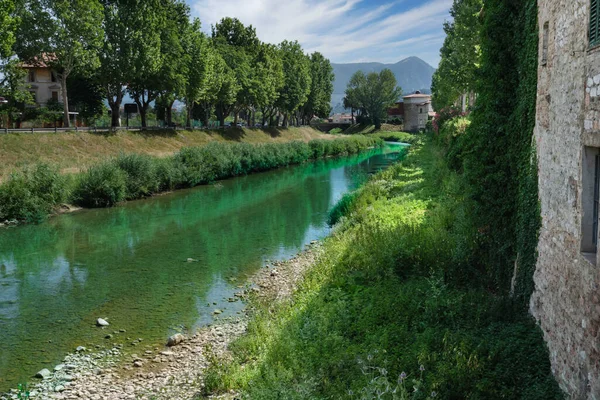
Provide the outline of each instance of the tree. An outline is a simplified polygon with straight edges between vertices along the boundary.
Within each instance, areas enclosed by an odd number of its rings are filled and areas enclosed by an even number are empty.
[[[212,28],[212,36],[214,43],[229,67],[235,74],[238,90],[236,94],[234,103],[229,107],[221,103],[221,112],[228,115],[233,110],[236,124],[240,111],[250,107],[253,99],[252,93],[256,82],[252,79],[254,68],[253,60],[260,48],[260,42],[257,37],[255,29],[251,26],[246,27],[237,18],[224,18]],[[228,107],[232,109],[227,112]]]
[[[72,72],[77,71],[83,74],[90,74],[100,65],[98,54],[102,45],[103,33],[103,9],[98,0],[23,0],[24,4],[21,10],[21,23],[17,34],[16,51],[21,59],[35,64],[46,65],[54,70],[60,83],[63,97],[64,125],[70,127],[67,80]]]
[[[187,70],[186,56],[183,45],[184,36],[189,32],[190,26],[190,10],[187,4],[178,0],[169,0],[166,4],[166,16],[165,25],[161,32],[161,51],[163,58],[159,74],[160,78],[159,83],[159,97],[157,101],[166,108],[166,122],[170,125],[172,122],[171,112],[174,103],[177,98],[183,98],[186,84]]]
[[[297,111],[300,107],[306,103],[311,87],[310,60],[304,53],[302,48],[297,41],[292,42],[284,41],[279,46],[282,61],[284,76],[284,83],[279,92],[279,97],[277,101],[277,106],[284,115],[284,125],[287,125],[289,115]]]
[[[141,120],[142,127],[147,127],[147,114],[150,104],[155,101],[160,94],[163,86],[161,74],[166,48],[162,45],[161,36],[162,29],[167,29],[167,19],[168,7],[160,0],[145,0],[139,2],[136,21],[140,30],[131,38],[132,54],[130,69],[130,78],[128,83],[127,90],[137,105]]]
[[[213,105],[218,99],[225,76],[224,72],[226,65],[212,45],[210,40],[200,31],[200,21],[196,19],[190,27],[185,36],[184,43],[184,51],[187,56],[186,60],[187,64],[186,68],[187,74],[185,82],[186,124],[190,128],[194,108],[199,103],[203,110],[203,124],[208,125],[209,115]]]
[[[70,103],[78,111],[79,115],[86,123],[90,124],[105,112],[106,107],[103,103],[104,95],[104,91],[96,77],[91,78],[84,75],[73,74],[70,78],[67,85],[70,96]]]
[[[272,116],[275,108],[274,105],[278,98],[279,92],[284,84],[284,77],[282,61],[278,50],[275,46],[268,44],[261,44],[258,52],[253,62],[253,66],[251,80],[251,102],[254,107],[262,111],[262,126],[264,126],[268,118]]]
[[[302,108],[302,118],[309,123],[313,116],[324,118],[328,117],[331,111],[331,96],[333,92],[333,82],[335,78],[331,64],[321,53],[316,52],[311,55],[310,61],[311,87],[306,104]]]
[[[352,76],[346,91],[346,105],[351,105],[360,110],[362,115],[369,118],[378,130],[381,126],[383,118],[385,118],[387,109],[395,103],[402,94],[401,88],[397,86],[397,81],[392,71],[386,68],[379,73],[372,72],[366,75],[360,70]]]
[[[0,31],[0,58],[9,58],[12,53],[12,48],[15,41],[15,32],[18,21],[14,14],[15,10],[15,0],[0,0],[0,27],[3,27]]]
[[[436,109],[441,109],[455,104],[460,97],[474,92],[474,84],[477,80],[477,75],[481,62],[481,35],[482,25],[479,15],[483,6],[482,0],[455,0],[450,12],[453,18],[452,22],[443,23],[446,36],[443,46],[440,51],[441,59],[438,69],[434,74],[432,84],[433,104]]]

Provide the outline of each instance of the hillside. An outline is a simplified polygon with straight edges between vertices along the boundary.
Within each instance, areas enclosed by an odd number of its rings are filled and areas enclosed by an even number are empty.
[[[385,68],[389,69],[395,74],[399,85],[402,89],[404,93],[410,93],[419,90],[427,92],[430,90],[432,78],[435,68],[424,61],[417,57],[409,57],[395,64],[369,63],[332,64],[336,78],[334,84],[334,90],[331,103],[334,107],[340,103],[345,91],[347,85],[352,75],[356,72],[360,70],[366,73],[373,72],[379,72]]]

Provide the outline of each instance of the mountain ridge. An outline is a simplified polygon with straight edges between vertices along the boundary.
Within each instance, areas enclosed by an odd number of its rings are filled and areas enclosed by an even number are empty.
[[[334,108],[341,103],[348,83],[352,75],[356,72],[360,70],[366,73],[374,72],[378,73],[385,68],[390,69],[395,75],[399,85],[402,89],[403,94],[407,94],[419,90],[429,93],[431,86],[432,76],[436,69],[420,58],[415,56],[411,56],[403,59],[393,64],[388,64],[377,62],[353,63],[332,63],[335,76],[334,87],[331,104]]]

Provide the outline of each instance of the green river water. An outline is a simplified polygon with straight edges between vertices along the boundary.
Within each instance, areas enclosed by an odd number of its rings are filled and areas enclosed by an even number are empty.
[[[218,308],[225,311],[220,317],[234,316],[244,307],[241,302],[227,302],[252,273],[269,261],[291,258],[313,240],[321,239],[328,234],[327,212],[344,193],[357,187],[368,174],[386,167],[403,157],[403,147],[390,145],[383,150],[374,150],[357,156],[325,160],[224,181],[217,184],[168,194],[126,204],[112,209],[86,210],[53,218],[41,224],[0,230],[0,393],[28,380],[42,368],[51,368],[80,345],[92,348],[144,338],[144,345],[163,343],[174,332],[189,331],[213,321],[212,311]],[[96,318],[106,318],[111,324],[107,331],[95,327]],[[106,341],[104,335],[121,329],[127,330]],[[198,262],[185,262],[191,257]]]

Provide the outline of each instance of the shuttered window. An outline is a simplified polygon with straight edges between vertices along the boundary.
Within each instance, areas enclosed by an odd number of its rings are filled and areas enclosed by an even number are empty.
[[[589,41],[590,42],[589,46],[592,47],[600,44],[600,0],[591,0],[590,16],[590,20]]]

